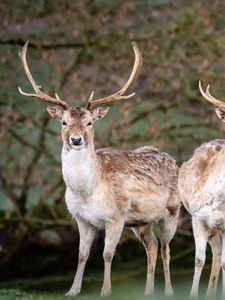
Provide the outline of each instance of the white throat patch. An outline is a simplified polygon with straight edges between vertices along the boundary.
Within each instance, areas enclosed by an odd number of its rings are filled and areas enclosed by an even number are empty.
[[[62,171],[64,180],[67,186],[73,193],[75,195],[80,198],[84,198],[88,197],[91,193],[97,182],[98,177],[96,173],[97,173],[95,165],[95,159],[91,150],[86,148],[85,149],[77,150],[72,149],[69,151],[62,150]]]

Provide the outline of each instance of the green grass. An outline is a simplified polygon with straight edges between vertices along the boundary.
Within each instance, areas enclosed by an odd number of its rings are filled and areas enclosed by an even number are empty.
[[[13,282],[2,284],[3,289],[0,289],[0,300],[11,300],[21,299],[26,300],[33,299],[37,300],[60,299],[74,299],[74,297],[65,297],[65,294],[69,288],[72,282],[72,276],[54,277],[39,279]],[[155,286],[155,297],[144,296],[145,274],[137,276],[136,275],[127,277],[117,276],[112,277],[112,295],[106,298],[109,300],[120,300],[153,299],[161,300],[166,299],[164,295],[164,280],[162,275],[156,275]],[[100,294],[102,282],[102,277],[98,274],[94,274],[94,276],[84,278],[82,291],[80,295],[75,298],[79,300],[96,300],[100,298]],[[173,299],[180,299],[184,300],[188,298],[191,286],[191,275],[186,276],[177,276],[173,277],[174,295]],[[206,288],[206,280],[203,276],[203,281],[200,287],[200,299],[203,299]]]

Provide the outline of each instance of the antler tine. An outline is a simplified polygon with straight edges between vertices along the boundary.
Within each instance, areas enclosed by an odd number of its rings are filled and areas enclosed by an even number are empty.
[[[36,93],[29,93],[23,92],[21,88],[19,86],[18,88],[20,93],[25,96],[28,96],[44,100],[48,102],[53,103],[57,105],[61,106],[64,108],[68,108],[68,104],[64,101],[59,98],[57,94],[56,93],[56,98],[54,98],[44,93],[40,90],[41,86],[37,85],[34,80],[29,69],[27,62],[26,56],[28,44],[28,40],[23,47],[21,52],[19,52],[19,56],[21,60],[26,76],[28,80],[33,88],[35,92]]]
[[[94,95],[94,91],[92,91],[90,96],[88,100],[88,102],[91,102],[93,99]]]
[[[112,95],[102,98],[94,100],[88,100],[86,107],[89,110],[94,108],[103,104],[107,104],[118,101],[131,98],[136,94],[134,93],[124,96],[124,94],[129,88],[137,76],[141,67],[142,63],[142,56],[136,42],[133,41],[132,44],[135,57],[135,60],[131,74],[128,80],[125,84],[119,91]]]
[[[217,99],[211,95],[209,91],[210,85],[207,85],[206,90],[205,92],[203,89],[201,83],[201,81],[199,81],[199,89],[203,97],[210,102],[216,106],[223,107],[225,107],[225,102],[221,101],[222,100]]]

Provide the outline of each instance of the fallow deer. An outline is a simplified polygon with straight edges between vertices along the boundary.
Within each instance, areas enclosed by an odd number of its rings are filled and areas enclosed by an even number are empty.
[[[195,268],[193,282],[190,296],[197,299],[201,274],[205,261],[206,256],[205,253],[208,241],[213,253],[211,272],[207,292],[208,297],[214,296],[216,292],[218,279],[221,267],[222,265],[223,279],[223,299],[225,296],[225,139],[217,139],[202,145],[196,149],[191,159],[182,165],[179,172],[178,186],[181,199],[185,207],[192,217],[192,225],[196,248],[195,257]],[[212,103],[219,118],[225,121],[225,103],[215,98],[210,94],[208,85],[205,92],[202,88],[201,82],[199,82],[199,88],[202,95],[205,99]]]
[[[79,229],[80,239],[78,265],[73,284],[67,295],[76,295],[80,293],[83,274],[95,233],[99,229],[105,229],[105,243],[103,255],[104,261],[104,280],[101,295],[108,295],[111,291],[111,264],[115,250],[125,225],[130,226],[135,234],[141,241],[146,249],[147,257],[147,277],[145,293],[152,294],[154,289],[154,275],[157,256],[158,243],[153,231],[158,230],[161,246],[161,253],[165,276],[165,294],[172,295],[169,264],[170,260],[169,243],[173,237],[176,230],[180,204],[177,185],[178,175],[178,169],[174,160],[169,155],[149,146],[143,147],[130,151],[103,149],[95,150],[94,143],[94,133],[93,126],[96,121],[104,117],[108,111],[108,107],[100,106],[133,97],[135,93],[126,96],[124,95],[134,80],[142,64],[142,57],[137,44],[132,42],[135,58],[131,75],[121,90],[110,96],[104,98],[93,100],[93,92],[90,97],[85,108],[81,107],[71,107],[56,94],[55,98],[51,97],[40,91],[40,87],[35,83],[27,64],[26,55],[28,43],[26,43],[21,52],[20,56],[25,73],[35,92],[34,94],[25,93],[19,88],[21,95],[35,97],[55,104],[55,106],[49,106],[47,110],[51,117],[60,121],[62,125],[62,172],[66,187],[65,199],[69,211],[76,220]]]

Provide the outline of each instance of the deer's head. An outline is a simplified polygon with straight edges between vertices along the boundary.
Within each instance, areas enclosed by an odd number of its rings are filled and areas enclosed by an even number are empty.
[[[77,150],[83,149],[89,145],[93,145],[93,136],[94,138],[93,126],[94,122],[106,115],[108,111],[108,107],[101,107],[95,108],[92,112],[84,108],[76,107],[75,108],[71,107],[67,109],[64,109],[60,107],[54,106],[49,106],[47,109],[48,113],[55,119],[57,119],[61,122],[62,126],[61,132],[64,145],[66,145],[67,149],[69,148]]]
[[[47,110],[51,117],[60,121],[62,125],[62,137],[64,145],[72,149],[79,150],[93,144],[93,124],[99,119],[100,119],[106,115],[109,109],[108,107],[101,107],[103,105],[133,97],[135,93],[128,95],[124,95],[133,82],[137,75],[142,64],[142,57],[140,52],[136,43],[132,42],[135,59],[131,74],[128,80],[120,90],[114,94],[100,99],[93,100],[94,92],[92,92],[88,100],[85,108],[79,107],[69,107],[67,103],[63,99],[62,101],[56,93],[54,98],[46,94],[39,89],[42,87],[36,84],[32,76],[28,66],[26,56],[28,43],[27,41],[19,54],[26,76],[34,90],[35,93],[24,93],[19,86],[19,92],[23,95],[37,98],[55,105],[48,106]]]
[[[206,88],[206,91],[203,90],[201,83],[201,81],[199,81],[199,89],[202,95],[205,99],[213,104],[215,111],[218,117],[224,122],[225,122],[225,102],[221,101],[222,100],[217,99],[211,95],[209,91],[210,86],[209,84]]]

